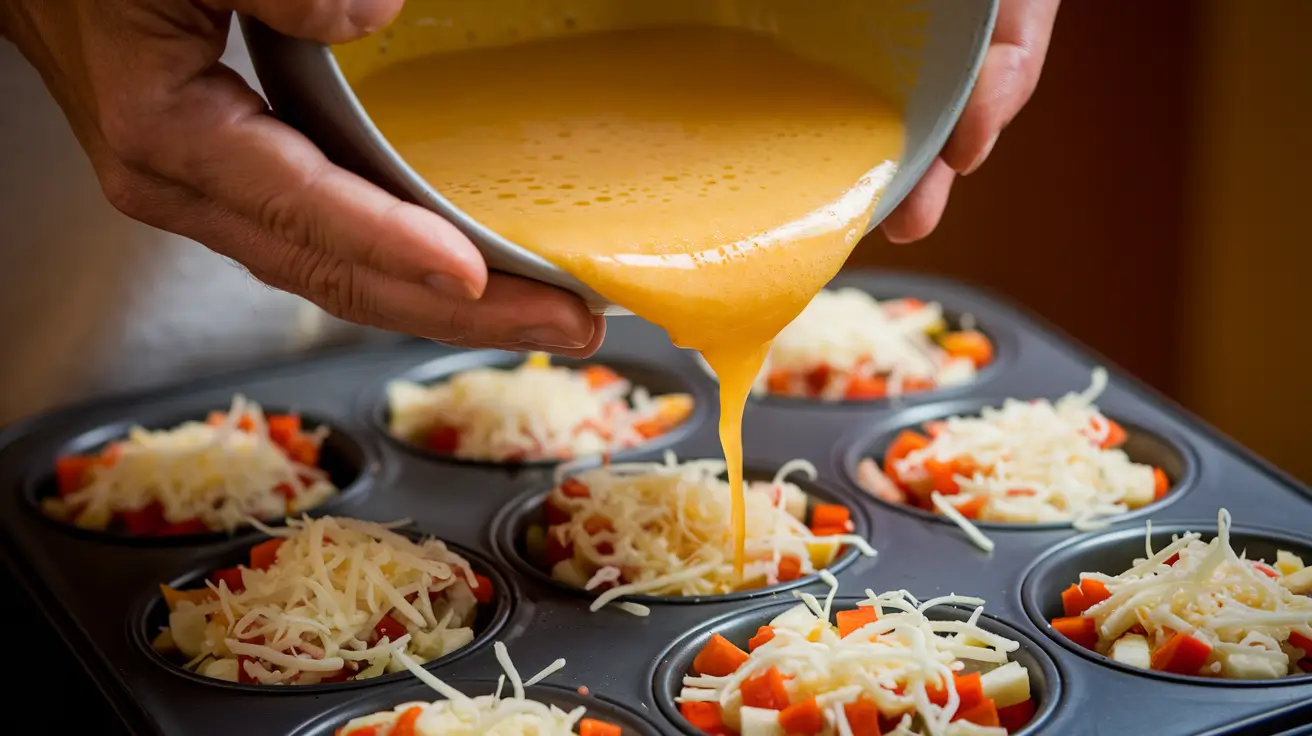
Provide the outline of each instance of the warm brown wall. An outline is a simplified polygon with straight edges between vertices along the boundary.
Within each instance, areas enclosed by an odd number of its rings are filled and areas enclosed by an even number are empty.
[[[1312,48],[1307,31],[1312,25],[1312,3],[1305,0],[1209,0],[1203,35],[1207,52],[1198,71],[1203,80],[1196,116],[1198,132],[1193,171],[1195,213],[1184,358],[1183,399],[1212,422],[1304,480],[1312,482],[1308,419],[1312,414],[1312,347],[1308,346],[1312,268],[1309,218],[1312,214],[1312,81]]]
[[[1189,152],[1187,137],[1180,135],[1189,122],[1195,34],[1200,6],[1192,1],[1067,0],[1061,10],[1044,78],[1034,99],[1001,139],[987,164],[979,172],[958,182],[942,226],[928,241],[896,247],[874,234],[858,249],[850,263],[912,269],[957,276],[991,286],[1042,314],[1147,381],[1170,393],[1178,390],[1179,305],[1184,286],[1181,270],[1188,226],[1185,181]]]

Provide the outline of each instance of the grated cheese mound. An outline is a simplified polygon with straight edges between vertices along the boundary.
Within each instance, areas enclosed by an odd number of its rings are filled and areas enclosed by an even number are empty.
[[[1230,541],[1231,514],[1223,508],[1218,514],[1218,534],[1207,543],[1196,533],[1186,533],[1158,552],[1152,551],[1150,528],[1145,558],[1136,559],[1131,568],[1115,576],[1092,572],[1081,573],[1081,579],[1102,582],[1111,596],[1085,610],[1082,615],[1094,618],[1098,628],[1097,651],[1116,657],[1113,649],[1124,637],[1143,636],[1152,652],[1180,632],[1210,644],[1212,652],[1198,674],[1233,679],[1263,679],[1312,672],[1312,651],[1293,644],[1292,639],[1312,646],[1312,575],[1305,574],[1302,559],[1282,551],[1283,569],[1235,552]]]
[[[446,381],[428,386],[403,381],[393,382],[387,389],[391,417],[390,432],[400,439],[433,448],[432,435],[435,430],[452,431],[451,448],[440,450],[464,459],[494,462],[557,460],[612,452],[633,447],[680,424],[692,411],[692,399],[686,393],[652,397],[647,390],[597,366],[580,370],[550,365],[545,356],[534,355],[515,369],[481,368],[463,372]]]
[[[1133,462],[1123,450],[1101,446],[1113,426],[1093,403],[1108,384],[1105,369],[1095,369],[1091,386],[1082,393],[1071,393],[1054,402],[1007,399],[1001,407],[987,407],[977,416],[954,416],[942,423],[927,445],[895,461],[892,467],[902,485],[928,496],[935,482],[927,463],[954,464],[953,478],[960,491],[946,499],[959,508],[982,500],[972,518],[984,521],[1019,523],[1071,522],[1083,528],[1094,528],[1098,519],[1140,508],[1156,500],[1157,482],[1153,466]],[[858,469],[858,481],[873,495],[905,502],[905,493],[868,458]],[[960,472],[963,463],[973,471],[969,476]]]
[[[722,477],[727,467],[722,460],[691,460],[680,463],[673,452],[666,453],[664,462],[610,464],[582,471],[557,484],[546,503],[569,518],[548,528],[540,543],[549,548],[553,542],[573,549],[572,557],[554,562],[551,575],[560,582],[590,590],[604,590],[590,606],[595,611],[624,595],[643,594],[681,596],[722,594],[781,582],[781,563],[798,566],[784,581],[815,573],[833,563],[843,545],[850,544],[868,556],[876,554],[864,539],[851,533],[816,536],[806,524],[808,495],[786,477],[801,470],[813,479],[816,471],[808,462],[795,460],[783,466],[772,481],[745,483],[746,525],[746,562],[741,580],[735,575],[733,561],[732,489]]]
[[[470,697],[423,669],[411,658],[399,652],[393,655],[397,662],[435,690],[443,698],[434,702],[409,702],[400,704],[393,709],[353,719],[336,732],[342,736],[388,736],[407,713],[419,708],[411,733],[415,736],[573,736],[586,711],[582,705],[567,712],[558,707],[526,698],[525,689],[565,667],[565,659],[558,659],[527,681],[522,681],[502,642],[496,642],[493,648],[505,674],[499,680],[497,691],[491,695]],[[507,679],[512,687],[509,696],[502,694]]]
[[[42,502],[47,513],[85,528],[105,529],[117,513],[140,511],[153,504],[160,505],[165,522],[178,523],[199,520],[208,530],[231,531],[246,524],[249,517],[269,520],[305,511],[320,505],[338,492],[325,471],[296,461],[272,439],[261,406],[238,395],[222,421],[213,424],[191,420],[173,429],[152,431],[135,426],[124,440],[116,444],[114,461],[89,468],[87,481],[80,490]],[[308,438],[321,445],[329,430],[322,426]],[[250,429],[237,426],[244,416]]]
[[[978,372],[971,359],[951,356],[932,337],[947,329],[940,304],[907,299],[880,302],[862,290],[851,288],[822,290],[795,319],[776,336],[753,390],[757,395],[769,392],[767,377],[774,371],[786,371],[797,384],[783,393],[796,396],[808,396],[804,376],[818,366],[827,366],[830,372],[825,386],[819,390],[821,400],[841,401],[850,376],[887,377],[887,394],[895,397],[914,385],[950,386],[974,381]]]
[[[272,684],[306,684],[372,677],[398,669],[391,655],[401,651],[421,662],[436,659],[471,643],[477,603],[473,587],[481,584],[468,562],[435,538],[416,543],[379,523],[336,517],[290,520],[286,527],[265,530],[283,543],[276,549],[276,560],[267,569],[238,568],[243,590],[233,591],[226,580],[210,581],[200,591],[164,591],[171,608],[169,623],[155,643],[163,651],[176,651],[189,659],[188,668],[215,679]],[[386,616],[397,629],[394,639],[375,630]]]
[[[770,621],[773,637],[753,649],[743,664],[728,676],[686,675],[677,702],[718,702],[723,722],[742,734],[770,732],[747,728],[746,715],[754,722],[762,715],[743,705],[742,684],[774,666],[784,678],[790,704],[813,695],[824,717],[824,726],[817,736],[841,736],[852,733],[843,705],[861,700],[872,701],[884,719],[898,723],[888,734],[932,736],[1007,736],[1007,728],[982,726],[956,719],[961,701],[952,675],[981,672],[985,698],[992,698],[999,709],[1031,700],[1029,673],[1009,656],[1020,644],[979,627],[983,600],[952,594],[921,602],[904,590],[876,594],[868,589],[856,609],[873,608],[877,618],[842,636],[831,622],[837,580],[829,579],[831,590],[823,602],[808,594],[798,593],[804,602]],[[976,607],[967,621],[935,620],[928,615],[934,608],[947,605]],[[931,701],[930,688],[946,696]]]

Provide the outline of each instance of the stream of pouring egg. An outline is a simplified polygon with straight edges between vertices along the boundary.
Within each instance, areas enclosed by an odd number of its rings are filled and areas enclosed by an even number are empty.
[[[742,419],[748,395],[773,338],[838,271],[861,235],[902,150],[905,129],[896,110],[860,81],[794,55],[767,36],[741,30],[689,26],[597,33],[429,56],[388,65],[355,84],[357,96],[398,153],[444,197],[487,227],[565,269],[605,297],[665,329],[675,345],[700,351],[720,380],[720,438],[734,494],[735,569],[740,576],[744,565],[744,529]]]

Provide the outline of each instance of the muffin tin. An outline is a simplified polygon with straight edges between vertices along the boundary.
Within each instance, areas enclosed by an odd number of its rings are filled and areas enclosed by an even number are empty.
[[[918,274],[847,271],[833,284],[862,287],[879,298],[910,296],[941,302],[952,315],[969,315],[994,340],[998,362],[968,386],[886,400],[831,404],[752,399],[743,426],[749,468],[767,474],[794,457],[810,460],[820,473],[808,491],[848,505],[879,556],[848,555],[834,566],[842,598],[903,588],[922,599],[952,592],[986,599],[984,624],[1022,641],[1016,659],[1030,669],[1039,713],[1024,734],[1272,734],[1312,722],[1312,677],[1240,684],[1130,670],[1064,642],[1044,625],[1077,571],[1105,565],[1108,572],[1143,548],[1143,520],[1153,519],[1155,537],[1187,529],[1214,534],[1218,508],[1231,509],[1237,536],[1254,553],[1280,547],[1312,552],[1312,492],[1036,318],[970,286]],[[236,686],[185,674],[148,647],[160,621],[159,583],[181,583],[238,559],[262,536],[254,531],[143,542],[81,532],[41,516],[37,499],[48,491],[55,455],[98,447],[137,423],[157,429],[228,406],[234,393],[332,425],[334,473],[351,480],[350,490],[317,511],[380,521],[411,520],[410,531],[436,536],[468,553],[473,564],[495,580],[499,599],[480,619],[474,644],[430,666],[438,676],[472,694],[487,692],[500,673],[490,642],[501,640],[525,677],[563,656],[567,666],[533,691],[545,701],[582,705],[636,734],[689,734],[671,698],[697,647],[713,631],[748,630],[796,600],[792,589],[692,600],[644,599],[652,613],[644,619],[611,607],[589,614],[585,598],[532,571],[523,558],[517,534],[552,483],[552,465],[501,466],[444,459],[386,436],[385,384],[397,378],[432,380],[464,368],[516,360],[503,353],[457,351],[421,340],[345,351],[64,410],[13,426],[0,435],[1,524],[7,560],[134,734],[329,734],[351,717],[436,695],[405,674],[337,685],[270,687]],[[1171,495],[1096,532],[1080,533],[1066,526],[982,525],[997,547],[986,555],[948,522],[876,500],[855,485],[854,465],[905,426],[1013,397],[1051,399],[1088,386],[1093,367],[1108,366],[1111,382],[1098,405],[1131,432],[1130,452],[1165,468],[1174,483]],[[657,459],[670,448],[684,458],[720,456],[715,423],[716,386],[693,354],[672,347],[663,331],[635,318],[618,318],[595,359],[659,391],[688,390],[699,405],[683,428],[626,454],[630,459]],[[826,589],[814,576],[800,586],[819,594]]]

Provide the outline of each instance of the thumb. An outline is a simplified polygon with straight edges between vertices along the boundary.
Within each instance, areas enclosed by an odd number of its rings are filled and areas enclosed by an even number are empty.
[[[338,44],[358,39],[392,22],[402,9],[405,0],[200,0],[206,5],[217,11],[233,11],[256,18],[275,30],[286,35],[327,44]]]

